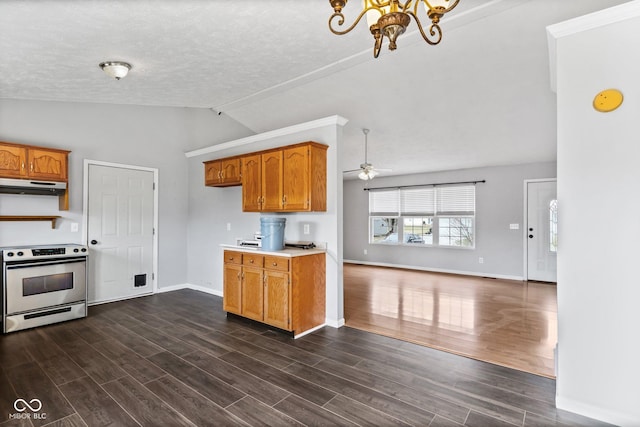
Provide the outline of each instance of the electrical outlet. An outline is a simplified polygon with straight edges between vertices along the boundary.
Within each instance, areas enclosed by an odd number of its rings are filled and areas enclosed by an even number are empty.
[[[363,253],[364,251],[364,255],[367,255],[368,253],[367,249],[364,249]]]
[[[310,234],[310,225],[308,224],[304,224],[303,229],[303,234],[307,235]]]
[[[519,228],[519,224],[515,223],[513,223],[509,225],[509,228],[512,230],[518,230]]]
[[[479,257],[478,260],[479,263],[482,264],[484,263],[484,259],[483,257]]]
[[[231,231],[231,223],[227,223],[227,231]]]

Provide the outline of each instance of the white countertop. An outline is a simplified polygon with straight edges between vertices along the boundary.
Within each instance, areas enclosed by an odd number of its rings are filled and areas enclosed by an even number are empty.
[[[322,248],[305,249],[293,248],[285,248],[284,250],[276,251],[265,251],[258,248],[228,244],[221,244],[220,247],[227,249],[231,249],[236,251],[254,253],[258,253],[266,255],[271,255],[287,257],[294,257],[326,253],[326,250]]]

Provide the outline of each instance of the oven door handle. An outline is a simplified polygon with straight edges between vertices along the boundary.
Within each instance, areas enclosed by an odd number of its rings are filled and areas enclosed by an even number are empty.
[[[20,269],[25,268],[29,268],[43,266],[60,265],[64,264],[77,263],[86,263],[86,257],[81,258],[63,259],[52,261],[41,261],[29,263],[24,263],[6,264],[6,270]]]

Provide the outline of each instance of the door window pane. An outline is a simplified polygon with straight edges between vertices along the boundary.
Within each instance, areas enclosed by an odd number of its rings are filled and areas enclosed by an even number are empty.
[[[549,207],[550,235],[550,248],[549,248],[551,252],[557,252],[557,242],[558,232],[557,225],[558,227],[557,206],[557,200],[555,199],[550,201]]]

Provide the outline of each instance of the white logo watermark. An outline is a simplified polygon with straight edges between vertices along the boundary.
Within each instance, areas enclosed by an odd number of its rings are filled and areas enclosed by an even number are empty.
[[[37,419],[42,420],[47,418],[46,413],[40,412],[43,406],[40,400],[35,398],[28,401],[22,398],[19,398],[14,401],[13,407],[18,412],[9,414],[8,419]],[[25,411],[30,410],[30,413]]]

